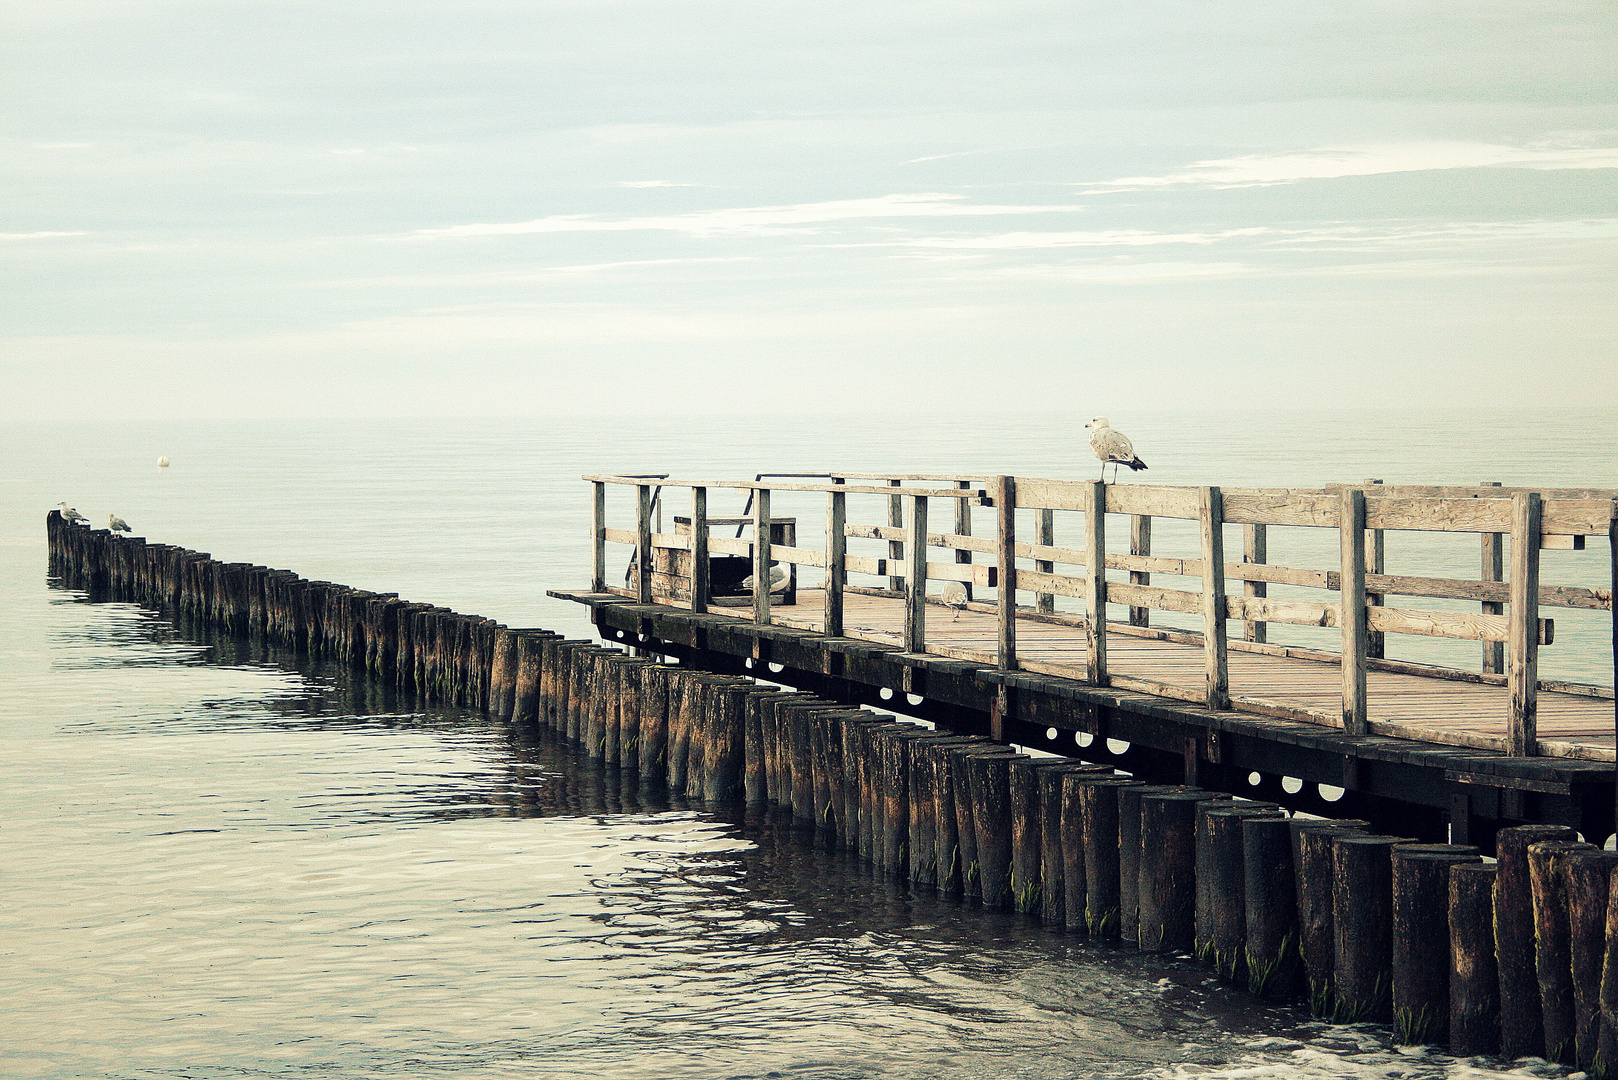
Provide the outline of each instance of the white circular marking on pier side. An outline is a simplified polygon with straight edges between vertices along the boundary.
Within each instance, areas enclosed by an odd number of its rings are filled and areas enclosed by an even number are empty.
[[[881,688],[879,692],[879,697],[883,700],[891,700],[893,696],[893,690],[889,688]]]
[[[1288,776],[1284,776],[1281,781],[1281,785],[1284,791],[1290,794],[1295,794],[1301,791],[1304,783],[1298,778]]]
[[[1108,739],[1106,743],[1107,750],[1116,755],[1120,755],[1125,753],[1130,749],[1131,745],[1128,741],[1113,739]]]
[[[1081,747],[1088,747],[1094,742],[1094,735],[1089,732],[1074,732],[1074,740],[1077,745]]]
[[[1045,736],[1048,741],[1054,741],[1059,738],[1059,733],[1057,729],[1053,727],[1049,727],[1046,731]]]
[[[925,699],[923,696],[915,694],[907,694],[907,700],[910,705],[915,706],[922,704]]]
[[[1319,784],[1317,787],[1320,797],[1327,802],[1335,802],[1339,800],[1344,796],[1345,792],[1343,788],[1325,784]]]

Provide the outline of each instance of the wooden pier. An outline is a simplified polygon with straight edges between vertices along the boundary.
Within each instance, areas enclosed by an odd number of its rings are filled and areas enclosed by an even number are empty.
[[[1510,823],[1559,821],[1598,841],[1613,832],[1614,702],[1612,688],[1539,679],[1539,650],[1554,647],[1557,609],[1612,611],[1612,589],[1542,582],[1543,549],[1584,550],[1618,581],[1618,490],[1344,485],[1318,489],[1219,489],[982,476],[845,473],[745,481],[680,480],[664,476],[591,475],[594,557],[591,589],[551,594],[589,605],[604,637],[713,670],[757,674],[851,703],[886,704],[948,727],[1166,778],[1272,799],[1292,808],[1400,822],[1427,838],[1489,843],[1494,830]],[[1386,574],[1385,538],[1396,533],[1472,533],[1480,555],[1477,578]],[[1478,642],[1475,671],[1387,659],[1385,638],[1397,634]],[[1268,561],[1295,531],[1336,534],[1331,565],[1289,566]],[[1335,628],[1337,649],[1271,643],[1272,624]],[[824,505],[819,543],[804,545],[805,521],[771,514],[787,499]],[[740,491],[747,505],[741,517],[708,517],[710,492]],[[608,518],[608,489],[627,488],[622,528]],[[1152,626],[1154,611],[1193,616],[1191,629]],[[741,569],[764,582],[773,570],[782,581],[769,589],[736,588]],[[936,586],[955,581],[971,599],[948,608]],[[612,544],[624,552],[624,581],[607,580]],[[1225,552],[1227,527],[1242,534],[1242,554]],[[1127,619],[1091,618],[1109,603],[1127,610]],[[1055,545],[1058,520],[1083,544]],[[1177,524],[1186,550],[1166,550],[1165,537]],[[1058,596],[1083,602],[1077,611],[1059,610]],[[656,527],[671,506],[674,530]]]
[[[519,730],[569,739],[621,788],[627,775],[691,799],[774,807],[821,844],[851,851],[894,879],[980,907],[1016,910],[1054,929],[1161,952],[1193,952],[1229,982],[1269,999],[1305,1001],[1318,1017],[1390,1024],[1400,1044],[1444,1044],[1455,1054],[1543,1055],[1604,1079],[1618,1074],[1618,854],[1579,840],[1570,819],[1584,820],[1588,840],[1610,831],[1610,766],[1576,757],[1524,756],[1368,734],[961,660],[875,641],[777,624],[771,594],[793,607],[798,583],[788,574],[745,601],[751,617],[690,610],[736,600],[747,576],[724,570],[730,596],[705,596],[702,559],[688,561],[684,606],[642,602],[648,586],[678,592],[679,559],[655,553],[653,492],[637,492],[638,550],[633,599],[602,590],[584,594],[607,636],[675,659],[673,663],[277,570],[47,518],[51,574],[94,599],[136,602],[174,616],[182,626],[263,641],[364,672],[376,685],[426,701],[473,708]],[[1486,863],[1479,845],[1420,842],[1444,817],[1421,813],[1432,790],[1464,793],[1463,809],[1496,794],[1486,838],[1497,858]],[[1336,805],[1309,791],[1240,777],[1256,761],[1300,777],[1325,769],[1349,788]],[[753,516],[755,581],[771,583],[769,549],[793,548],[763,495]],[[817,600],[853,630],[863,600],[895,601],[832,586]],[[903,557],[913,582],[933,575],[918,528]],[[1312,796],[1324,811],[1354,805],[1389,817],[1286,815]],[[868,697],[938,720],[936,728],[862,706]],[[1506,796],[1517,795],[1514,811],[1548,820],[1498,830]],[[701,556],[705,519],[696,495],[686,551]],[[927,610],[913,588],[903,608],[904,634],[913,633]],[[1066,758],[1013,750],[1045,739],[1067,752]],[[702,671],[698,664],[755,672],[759,679]],[[1020,621],[995,620],[998,648]],[[977,575],[981,568],[954,562],[944,572]],[[804,683],[814,689],[784,690],[764,680]],[[612,539],[597,512],[597,537]]]

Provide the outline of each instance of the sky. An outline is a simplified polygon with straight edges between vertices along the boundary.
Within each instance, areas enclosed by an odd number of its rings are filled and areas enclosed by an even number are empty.
[[[1500,406],[1548,411],[1611,401],[1618,388],[1618,7],[1609,0],[1142,0],[1138,3],[566,0],[558,1],[0,0],[0,255],[8,296],[0,311],[1,422],[55,416],[67,403],[82,418],[629,415],[673,411],[1053,411]]]

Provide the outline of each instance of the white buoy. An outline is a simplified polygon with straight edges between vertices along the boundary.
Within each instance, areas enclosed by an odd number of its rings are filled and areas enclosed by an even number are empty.
[[[169,458],[165,456],[159,456],[157,460],[157,466],[161,469],[165,469],[169,468],[170,464]]]
[[[109,530],[114,533],[128,533],[132,531],[127,522],[115,515],[109,514],[108,521]]]

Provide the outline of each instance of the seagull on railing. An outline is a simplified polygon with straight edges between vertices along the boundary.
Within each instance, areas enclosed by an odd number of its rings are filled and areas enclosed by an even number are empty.
[[[71,524],[87,523],[87,519],[74,508],[70,508],[65,501],[58,504],[60,514],[64,520]]]
[[[958,581],[946,581],[941,589],[940,600],[944,605],[955,609],[956,613],[952,621],[958,620],[960,612],[965,609],[969,599],[965,585]]]
[[[1114,482],[1116,482],[1118,465],[1126,465],[1136,472],[1149,468],[1135,453],[1129,439],[1121,433],[1112,429],[1107,417],[1095,417],[1086,426],[1090,431],[1089,442],[1093,451],[1101,462],[1101,478],[1105,483],[1105,467],[1108,462],[1114,464]]]
[[[132,531],[127,522],[123,519],[109,513],[108,524],[109,529],[113,534],[122,533],[128,533]]]

